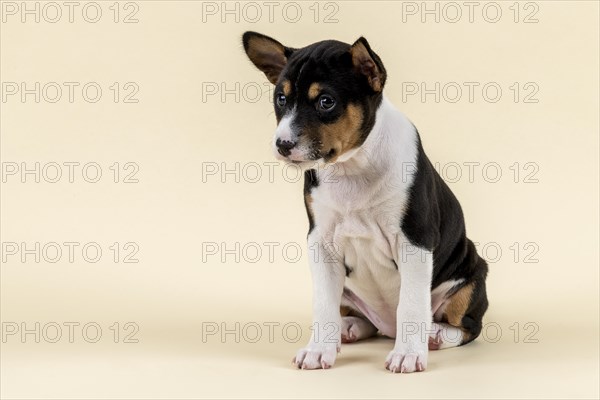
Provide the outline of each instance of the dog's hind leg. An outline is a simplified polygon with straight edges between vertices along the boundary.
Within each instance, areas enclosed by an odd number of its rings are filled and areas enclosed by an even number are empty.
[[[434,350],[441,349],[463,345],[475,339],[480,333],[482,329],[482,318],[488,306],[485,284],[485,275],[482,277],[476,277],[452,294],[439,308],[434,315],[434,321],[430,335],[429,342],[429,349]]]
[[[428,346],[429,350],[437,350],[459,346],[462,342],[465,336],[462,330],[449,324],[440,322],[433,322],[431,328],[431,333],[430,333]]]
[[[374,336],[377,332],[377,329],[371,322],[364,318],[353,316],[346,316],[342,318],[342,331],[341,333],[342,343],[351,343]]]
[[[358,311],[346,306],[342,306],[340,310],[342,317],[342,328],[341,335],[342,343],[351,343],[374,336],[378,330],[367,318],[361,315]]]

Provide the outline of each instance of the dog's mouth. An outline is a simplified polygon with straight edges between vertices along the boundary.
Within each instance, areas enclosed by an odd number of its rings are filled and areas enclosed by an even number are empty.
[[[325,152],[312,152],[301,158],[283,157],[277,157],[288,163],[298,165],[313,164],[321,162],[327,163],[336,160],[337,151],[333,148]]]
[[[307,162],[316,162],[322,160],[326,162],[330,160],[334,159],[337,153],[335,149],[330,149],[330,150],[322,153],[320,152],[313,152],[309,154],[301,159],[294,159],[287,157],[284,158],[291,163],[297,164]]]
[[[274,148],[274,152],[275,158],[287,164],[298,166],[302,168],[311,168],[311,166],[324,164],[335,163],[340,153],[335,147],[323,148],[322,143],[320,142],[314,142],[310,143],[301,143],[288,151],[287,153],[276,148]]]

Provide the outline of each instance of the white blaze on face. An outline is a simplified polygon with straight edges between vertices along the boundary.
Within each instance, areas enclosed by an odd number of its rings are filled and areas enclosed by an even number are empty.
[[[297,135],[293,131],[292,126],[292,122],[295,117],[295,112],[296,112],[295,108],[290,112],[286,113],[279,123],[276,129],[273,144],[279,139],[282,141],[295,141]]]
[[[306,154],[308,153],[308,149],[300,143],[291,150],[291,154],[287,157],[282,156],[278,151],[276,144],[277,140],[284,141],[298,142],[298,134],[293,126],[293,122],[296,115],[296,108],[294,107],[291,112],[286,113],[277,126],[273,139],[272,146],[276,158],[282,160],[290,160],[301,161],[305,160]]]

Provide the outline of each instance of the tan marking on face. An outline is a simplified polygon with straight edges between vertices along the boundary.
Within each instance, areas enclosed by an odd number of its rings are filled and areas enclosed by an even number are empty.
[[[358,144],[361,134],[360,130],[363,120],[363,113],[360,106],[353,104],[349,104],[344,115],[341,116],[335,123],[323,125],[320,130],[321,134],[322,151],[326,153],[332,149],[335,149],[335,156],[328,162],[334,162],[339,156],[352,149]]]
[[[308,93],[308,97],[311,101],[315,99],[320,94],[321,88],[319,84],[317,83],[312,83],[309,88]]]
[[[462,329],[462,320],[471,302],[474,285],[475,284],[471,283],[459,289],[459,290],[449,298],[449,302],[445,308],[444,313],[449,324]]]
[[[285,80],[282,84],[283,92],[285,96],[289,96],[291,93],[291,88],[292,90],[291,83],[289,80]]]

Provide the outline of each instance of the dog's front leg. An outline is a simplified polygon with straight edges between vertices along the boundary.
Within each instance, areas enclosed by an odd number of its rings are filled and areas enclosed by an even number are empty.
[[[307,346],[297,352],[293,362],[298,368],[307,369],[330,368],[334,363],[341,344],[341,327],[342,321],[340,311],[340,307],[345,277],[345,270],[332,243],[326,243],[313,231],[309,237],[308,243],[309,249],[309,260],[313,285],[313,321],[311,337]]]
[[[428,348],[428,337],[432,319],[431,310],[431,283],[433,268],[433,256],[431,252],[404,242],[398,249],[397,258],[397,263],[401,279],[399,299],[399,304],[397,309],[396,336],[394,349],[388,355],[385,364],[386,368],[392,372],[399,372],[403,373],[422,371],[427,368]]]

